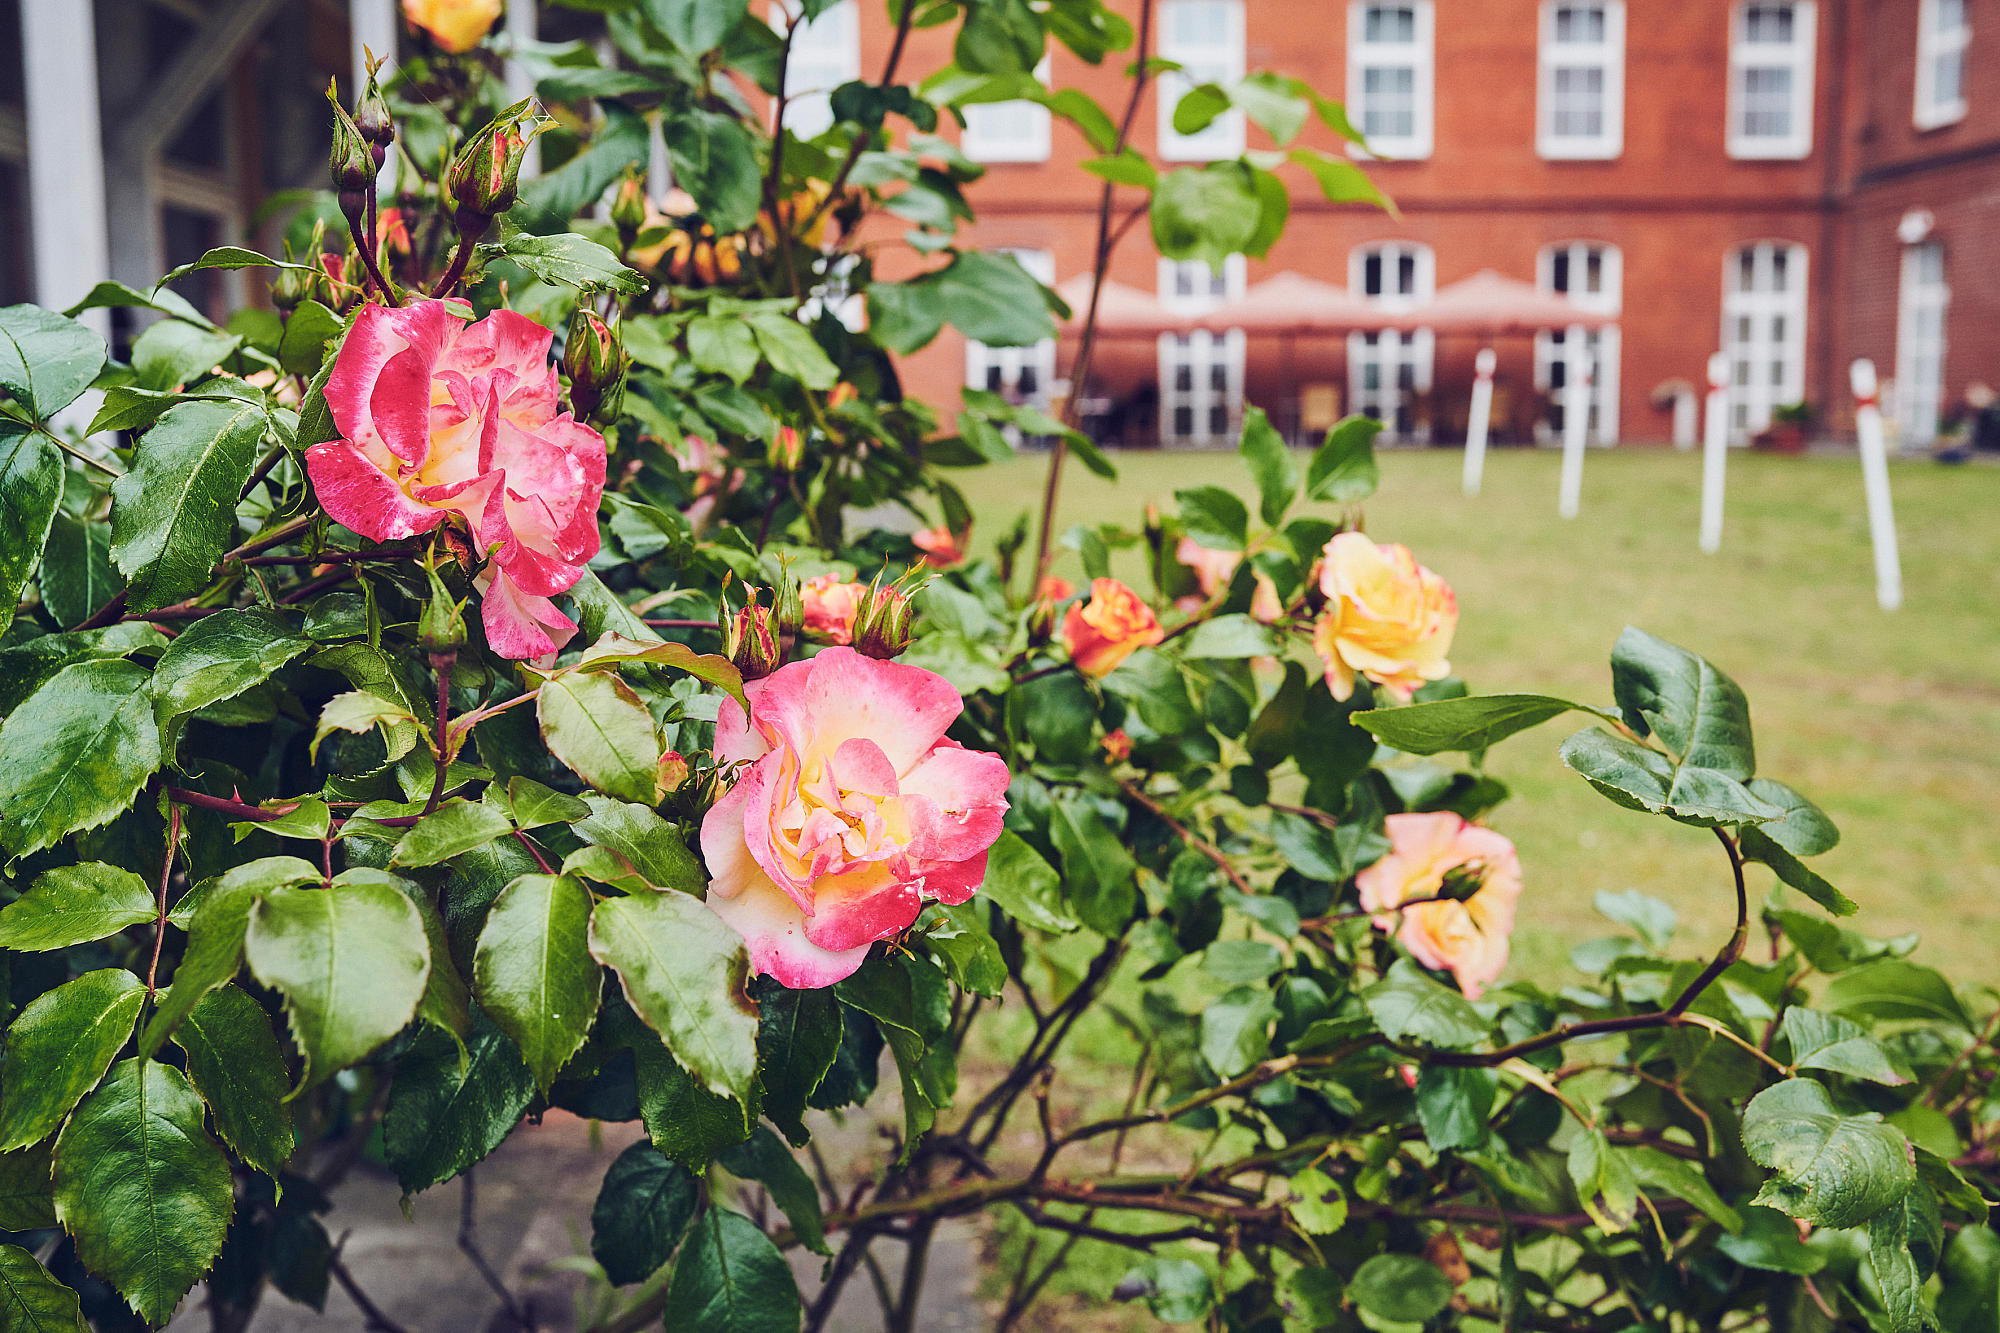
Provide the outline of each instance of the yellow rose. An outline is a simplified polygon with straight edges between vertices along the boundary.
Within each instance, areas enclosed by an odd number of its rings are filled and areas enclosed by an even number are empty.
[[[403,11],[409,22],[427,32],[441,49],[454,54],[463,53],[478,45],[502,14],[502,0],[403,0]]]
[[[1340,533],[1325,546],[1320,584],[1328,605],[1314,629],[1314,648],[1325,664],[1328,689],[1337,700],[1351,697],[1356,675],[1362,675],[1402,701],[1423,683],[1449,675],[1448,652],[1458,619],[1455,595],[1440,577],[1418,563],[1406,546],[1374,543],[1361,533]]]

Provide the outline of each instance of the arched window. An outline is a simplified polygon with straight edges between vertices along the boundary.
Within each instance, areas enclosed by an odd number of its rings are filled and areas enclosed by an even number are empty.
[[[1429,329],[1350,333],[1348,343],[1351,410],[1380,419],[1391,436],[1426,439],[1430,429],[1429,398],[1433,377],[1434,337]],[[1435,259],[1429,246],[1407,241],[1387,241],[1361,245],[1349,254],[1349,286],[1352,293],[1399,309],[1430,299],[1435,290]]]
[[[1543,331],[1536,336],[1535,380],[1537,388],[1551,396],[1551,406],[1542,424],[1552,436],[1560,436],[1567,404],[1565,390],[1570,372],[1572,339],[1578,344],[1592,383],[1588,432],[1601,443],[1615,443],[1619,431],[1620,329],[1614,324],[1594,329],[1575,328]],[[1564,294],[1579,306],[1594,313],[1616,315],[1622,310],[1622,256],[1617,246],[1591,241],[1570,241],[1543,247],[1537,258],[1537,284],[1543,291]]]
[[[1723,305],[1723,346],[1730,362],[1730,420],[1732,431],[1743,436],[1769,427],[1774,408],[1803,400],[1808,250],[1801,244],[1766,240],[1732,250],[1725,262]]]
[[[1241,420],[1246,342],[1240,329],[1217,333],[1198,330],[1183,334],[1163,333],[1159,340],[1159,434],[1162,445],[1192,447],[1223,445],[1234,437]],[[1159,300],[1170,310],[1196,313],[1243,295],[1246,282],[1246,260],[1239,254],[1227,257],[1219,273],[1202,260],[1159,260]]]
[[[1936,439],[1944,399],[1945,331],[1949,294],[1943,244],[1933,240],[1907,246],[1903,252],[1899,293],[1895,383],[1897,415],[1906,443],[1927,445]]]

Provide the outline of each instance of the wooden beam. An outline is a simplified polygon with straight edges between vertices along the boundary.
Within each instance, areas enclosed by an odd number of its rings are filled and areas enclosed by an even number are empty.
[[[164,72],[152,82],[124,123],[114,129],[112,158],[123,166],[147,162],[179,131],[237,59],[242,50],[280,6],[283,0],[232,0],[213,13]]]

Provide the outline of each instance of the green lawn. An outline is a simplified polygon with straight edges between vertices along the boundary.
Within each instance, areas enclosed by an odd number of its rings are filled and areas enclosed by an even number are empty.
[[[1479,692],[1542,691],[1608,702],[1607,654],[1621,627],[1631,622],[1703,653],[1743,684],[1754,706],[1762,771],[1805,790],[1839,822],[1845,840],[1815,865],[1863,906],[1853,925],[1874,936],[1922,930],[1922,956],[1966,982],[1993,981],[2000,938],[2000,521],[2000,469],[1911,463],[1893,468],[1907,595],[1902,610],[1877,609],[1857,462],[1733,455],[1723,552],[1705,557],[1696,550],[1699,462],[1697,454],[1630,450],[1589,456],[1581,517],[1565,523],[1555,515],[1557,455],[1509,449],[1489,457],[1484,495],[1462,498],[1456,450],[1385,453],[1383,488],[1365,514],[1372,534],[1405,543],[1456,587],[1462,614],[1452,664]],[[1554,750],[1566,731],[1560,721],[1500,745],[1490,765],[1516,792],[1492,821],[1519,844],[1527,878],[1515,958],[1517,972],[1561,967],[1571,944],[1605,930],[1589,906],[1595,890],[1640,887],[1671,902],[1682,912],[1685,953],[1706,952],[1722,939],[1731,913],[1725,868],[1707,834],[1614,808],[1561,767]],[[1122,455],[1120,481],[1105,483],[1072,465],[1066,476],[1060,522],[1115,521],[1135,526],[1146,501],[1171,507],[1174,488],[1212,482],[1250,493],[1241,465],[1229,454]],[[958,474],[989,539],[1038,501],[1046,457]]]

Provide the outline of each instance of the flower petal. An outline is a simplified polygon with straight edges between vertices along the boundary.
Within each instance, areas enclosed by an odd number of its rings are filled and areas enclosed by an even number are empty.
[[[390,476],[347,439],[312,445],[306,452],[307,471],[321,505],[336,522],[373,541],[387,541],[411,536],[434,529],[447,515],[447,510],[433,508],[410,499]]]
[[[805,917],[799,906],[766,878],[745,884],[735,896],[712,895],[706,900],[710,910],[745,939],[750,972],[771,977],[791,989],[816,989],[830,986],[852,974],[868,956],[868,942],[845,950],[830,950],[807,939]]]
[[[503,657],[522,660],[541,657],[558,651],[574,634],[577,627],[546,598],[525,593],[515,587],[504,570],[490,563],[475,582],[482,594],[481,618],[489,646]]]

